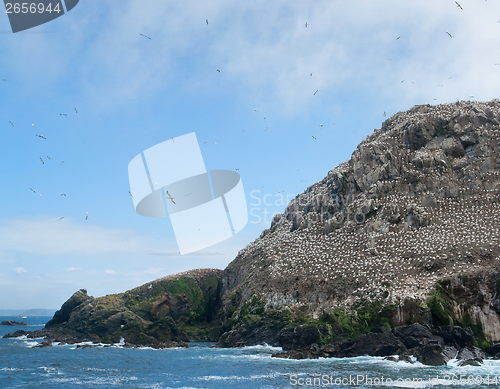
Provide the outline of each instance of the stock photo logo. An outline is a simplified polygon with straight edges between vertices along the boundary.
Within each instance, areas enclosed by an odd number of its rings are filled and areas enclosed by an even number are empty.
[[[165,217],[169,215],[179,249],[181,255],[197,251],[228,239],[243,229],[248,221],[247,205],[240,175],[234,171],[224,170],[211,170],[207,172],[195,133],[191,133],[173,138],[151,147],[134,157],[128,166],[130,190],[135,210],[139,215],[147,217]]]
[[[44,24],[61,16],[73,9],[78,4],[79,0],[39,0],[28,2],[15,2],[8,0],[4,0],[4,3],[13,34],[14,33],[22,31]]]

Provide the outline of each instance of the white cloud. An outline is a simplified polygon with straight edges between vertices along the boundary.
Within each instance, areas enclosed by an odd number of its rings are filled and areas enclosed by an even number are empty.
[[[79,267],[70,267],[64,270],[67,271],[74,271],[81,270],[81,268]]]
[[[117,253],[147,253],[153,250],[158,250],[161,245],[153,242],[147,237],[139,236],[130,229],[106,228],[77,222],[70,218],[66,218],[61,221],[57,218],[47,217],[32,217],[34,218],[10,219],[3,219],[0,225],[0,247],[6,251],[27,253],[41,255],[51,255],[70,254],[76,256],[90,256],[98,254]]]
[[[476,98],[487,99],[495,97],[500,79],[499,57],[496,48],[500,25],[494,15],[500,13],[500,4],[496,2],[463,1],[463,12],[453,2],[380,0],[355,0],[347,2],[333,2],[326,0],[311,2],[268,1],[240,2],[215,1],[205,4],[192,1],[177,3],[158,1],[139,2],[130,0],[106,3],[107,18],[94,20],[101,11],[101,3],[80,4],[77,12],[62,19],[58,29],[70,29],[71,34],[41,35],[13,43],[11,63],[40,79],[40,73],[47,73],[52,83],[60,75],[75,73],[76,80],[100,108],[126,101],[144,100],[170,88],[177,88],[188,73],[190,80],[181,87],[184,92],[201,96],[216,93],[249,101],[258,101],[289,113],[315,107],[319,99],[337,99],[352,91],[368,93],[407,105],[415,100],[440,102],[465,98],[474,93]],[[67,51],[84,50],[84,54],[74,63]],[[152,36],[151,40],[143,38],[140,33]],[[321,92],[313,98],[315,89]]]
[[[108,269],[107,268],[104,272],[107,274],[114,275],[118,274],[117,273],[116,271]]]
[[[21,273],[27,273],[27,269],[26,271],[23,267],[17,267],[13,269],[15,272],[20,274]]]

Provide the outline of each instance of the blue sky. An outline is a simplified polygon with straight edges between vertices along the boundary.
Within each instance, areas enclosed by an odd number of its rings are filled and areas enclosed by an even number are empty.
[[[473,99],[482,101],[500,97],[500,4],[494,1],[462,0],[460,9],[453,0],[431,1],[390,0],[234,2],[224,1],[108,0],[80,2],[73,10],[58,19],[25,32],[11,33],[7,16],[0,17],[0,80],[0,116],[1,189],[0,222],[0,309],[57,308],[75,291],[85,287],[94,296],[120,292],[165,275],[200,267],[224,268],[246,244],[257,238],[270,221],[270,213],[284,211],[287,196],[299,194],[340,163],[349,159],[358,143],[389,116],[418,104],[435,104]],[[157,143],[195,131],[207,169],[239,169],[250,210],[249,224],[237,235],[204,251],[219,255],[152,255],[178,252],[170,220],[137,216],[130,197],[127,166],[133,156]],[[266,196],[270,205],[256,204]]]

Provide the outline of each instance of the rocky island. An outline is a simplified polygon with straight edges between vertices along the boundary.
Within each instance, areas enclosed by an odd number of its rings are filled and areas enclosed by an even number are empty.
[[[284,349],[274,357],[287,358],[348,357],[364,355],[384,356],[396,361],[418,361],[430,365],[442,365],[455,358],[462,364],[479,364],[487,357],[500,358],[500,224],[500,100],[483,103],[466,101],[433,106],[421,105],[391,117],[359,144],[349,161],[341,164],[290,202],[284,212],[275,216],[270,227],[241,251],[225,270],[199,269],[162,278],[123,293],[96,298],[89,296],[86,290],[77,291],[41,330],[30,333],[22,330],[8,336],[46,337],[60,342],[73,343],[85,340],[114,344],[123,339],[125,344],[158,347],[186,346],[189,340],[215,341],[217,347],[234,347],[266,343]]]

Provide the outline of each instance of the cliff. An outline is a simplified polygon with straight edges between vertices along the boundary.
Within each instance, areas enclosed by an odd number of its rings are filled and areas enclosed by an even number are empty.
[[[493,343],[500,341],[499,217],[500,213],[500,100],[489,102],[462,102],[433,106],[418,106],[389,118],[357,147],[350,160],[331,170],[323,180],[311,186],[289,203],[284,213],[275,216],[269,229],[241,251],[225,270],[199,270],[157,280],[127,292],[95,299],[80,291],[64,304],[42,332],[49,336],[72,333],[74,338],[116,342],[122,337],[131,344],[151,344],[162,347],[167,343],[202,339],[217,340],[219,348],[266,343],[283,347],[285,352],[276,356],[297,358],[322,356],[389,355],[396,353],[405,359],[410,351],[425,363],[443,364],[454,354],[465,353],[463,359],[474,361],[484,357],[479,347],[495,355],[499,354]]]

